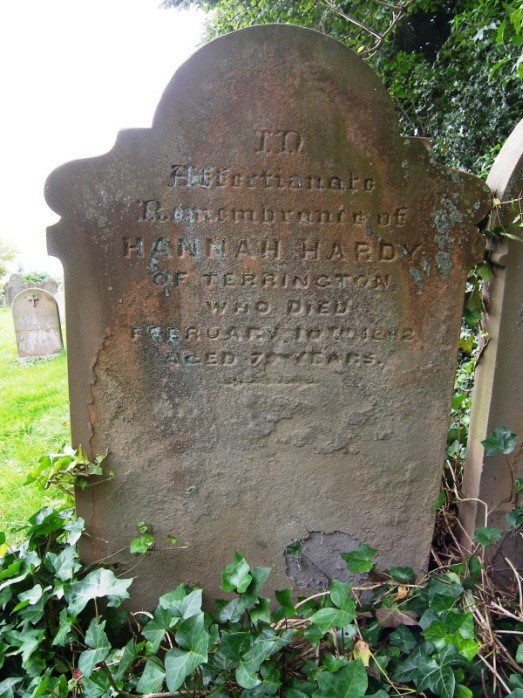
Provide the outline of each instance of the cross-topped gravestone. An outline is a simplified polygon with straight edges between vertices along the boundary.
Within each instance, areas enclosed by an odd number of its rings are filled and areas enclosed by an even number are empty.
[[[14,299],[12,305],[12,312],[15,330],[19,358],[41,358],[51,356],[61,351],[63,347],[60,322],[57,303],[51,294],[41,289],[31,288],[20,292]]]
[[[216,40],[200,50],[176,73],[160,102],[152,128],[121,132],[110,154],[60,167],[47,181],[47,201],[63,218],[49,230],[49,251],[63,261],[65,273],[73,437],[93,454],[108,450],[113,480],[78,494],[78,508],[88,527],[84,556],[119,561],[121,574],[135,563],[125,551],[139,521],[153,525],[158,547],[136,571],[134,604],[151,604],[155,596],[181,581],[198,582],[212,595],[218,592],[219,571],[239,549],[253,565],[272,565],[273,573],[267,591],[289,585],[291,576],[301,588],[323,588],[331,576],[344,576],[340,553],[362,542],[379,549],[379,564],[426,567],[433,528],[432,502],[437,498],[443,462],[467,268],[482,258],[483,241],[474,226],[489,211],[490,192],[478,178],[436,164],[424,142],[401,135],[390,97],[372,71],[353,52],[320,33],[285,25],[247,29]],[[184,545],[168,549],[169,533]]]

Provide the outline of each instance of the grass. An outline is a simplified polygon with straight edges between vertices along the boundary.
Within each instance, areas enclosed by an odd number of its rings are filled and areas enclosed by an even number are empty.
[[[0,308],[0,382],[2,389],[0,404],[0,524],[2,529],[8,529],[13,525],[26,521],[28,517],[44,505],[61,502],[58,490],[43,492],[39,485],[23,486],[24,481],[42,455],[62,449],[63,445],[70,443],[70,432],[66,361],[65,351],[53,359],[41,360],[19,361],[11,312],[10,308]]]

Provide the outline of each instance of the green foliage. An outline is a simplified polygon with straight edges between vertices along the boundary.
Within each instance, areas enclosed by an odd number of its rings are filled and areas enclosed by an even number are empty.
[[[22,275],[22,279],[23,283],[39,283],[51,277],[47,272],[29,271],[31,272],[24,272]]]
[[[465,169],[486,176],[495,156],[519,119],[523,105],[520,74],[521,47],[507,29],[514,7],[500,0],[460,0],[455,6],[448,37],[439,49],[434,59],[427,58],[421,50],[409,53],[400,50],[393,44],[388,44],[375,60],[375,67],[381,75],[397,104],[401,120],[407,133],[430,138],[436,158],[449,165]]]
[[[37,467],[33,469],[25,480],[24,485],[29,485],[36,482],[46,489],[52,486],[56,486],[65,494],[70,497],[74,497],[74,486],[84,489],[88,486],[88,482],[94,476],[100,476],[104,475],[103,464],[107,454],[99,455],[91,462],[81,446],[76,450],[69,447],[64,448],[64,453],[48,454],[40,458]],[[105,474],[108,479],[112,474],[109,470]]]
[[[513,433],[505,427],[500,427],[495,429],[493,433],[486,439],[481,442],[484,448],[486,457],[500,454],[509,454],[513,452],[517,441],[517,435]]]
[[[501,145],[519,120],[523,107],[521,84],[523,65],[521,50],[523,39],[521,3],[502,0],[420,0],[389,3],[373,0],[364,3],[351,0],[252,0],[248,2],[237,0],[164,0],[164,5],[178,7],[197,6],[209,13],[207,39],[255,24],[285,23],[295,24],[324,32],[365,56],[384,81],[396,104],[405,133],[431,138],[436,158],[447,164],[486,175]]]
[[[8,263],[14,259],[17,253],[16,248],[10,243],[0,238],[0,279],[6,275],[8,271]]]
[[[485,679],[479,654],[491,652],[482,643],[475,619],[485,612],[472,593],[484,565],[475,557],[446,571],[438,571],[417,584],[412,569],[397,567],[379,576],[380,581],[359,588],[333,579],[327,591],[294,602],[290,588],[276,592],[274,611],[260,592],[271,571],[265,567],[252,568],[239,552],[222,573],[222,587],[230,597],[217,602],[212,615],[202,608],[202,590],[182,585],[161,597],[153,613],[114,610],[129,598],[130,579],[119,579],[109,567],[81,565],[76,548],[84,523],[71,512],[45,508],[30,518],[23,528],[24,541],[15,547],[0,533],[0,603],[3,613],[0,623],[0,697],[9,698],[87,696],[193,695],[259,697],[281,695],[290,698],[385,698],[390,695],[416,695],[463,698],[481,694]],[[371,571],[376,551],[362,544],[356,551],[342,555],[350,569]],[[523,660],[516,640],[521,624],[515,619],[512,628],[504,621],[503,630],[513,632],[513,667]],[[515,698],[523,688],[517,673],[509,679]],[[150,535],[150,528],[143,522],[138,528],[142,536]],[[478,539],[492,539],[492,534],[478,531]]]

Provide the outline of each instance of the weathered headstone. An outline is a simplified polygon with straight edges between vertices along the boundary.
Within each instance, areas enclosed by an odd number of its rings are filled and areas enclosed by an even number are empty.
[[[513,479],[523,477],[523,370],[519,358],[523,352],[523,243],[505,237],[492,243],[491,258],[495,266],[494,277],[484,288],[486,310],[483,327],[488,339],[477,366],[467,453],[464,474],[464,496],[472,500],[462,504],[461,517],[469,543],[476,526],[485,526],[485,506],[478,499],[486,504],[489,512],[488,525],[506,530],[505,517],[516,503]],[[501,205],[496,211],[494,224],[502,225],[508,233],[517,234],[523,194],[523,119],[510,136],[495,161],[487,181]],[[481,442],[499,427],[506,427],[520,436],[513,454],[486,457]],[[510,549],[519,537],[509,536],[503,543],[513,562],[517,562],[515,554],[519,557],[519,567],[523,570],[523,550]],[[507,565],[499,555],[499,567]]]
[[[111,555],[123,574],[134,563],[124,551],[139,520],[152,524],[159,549],[141,564],[134,587],[134,604],[147,603],[180,581],[199,582],[212,595],[218,593],[219,571],[239,549],[252,564],[273,566],[267,592],[290,584],[287,569],[301,587],[317,588],[344,571],[338,553],[362,542],[379,549],[379,564],[426,567],[433,528],[432,502],[436,499],[441,476],[467,269],[481,258],[484,244],[474,225],[489,211],[490,192],[477,178],[437,165],[423,141],[401,136],[391,100],[373,72],[351,51],[322,34],[294,27],[276,26],[246,29],[207,44],[178,71],[162,97],[151,129],[123,131],[108,155],[62,166],[47,181],[47,201],[63,218],[48,232],[49,250],[64,262],[73,438],[94,453],[110,450],[111,482],[78,493],[78,507],[90,534],[82,553],[90,560]],[[184,545],[165,550],[169,533]],[[283,551],[301,549],[299,564]]]
[[[20,292],[14,299],[12,305],[12,313],[15,330],[19,358],[44,358],[60,352],[63,348],[58,306],[52,295],[46,291],[38,288],[31,288]]]
[[[4,290],[6,301],[7,306],[11,306],[17,294],[21,292],[24,288],[24,285],[22,277],[20,274],[12,274],[9,279],[4,286]]]
[[[58,291],[59,285],[57,281],[51,277],[47,277],[38,284],[37,285],[38,287],[43,289],[55,297]]]

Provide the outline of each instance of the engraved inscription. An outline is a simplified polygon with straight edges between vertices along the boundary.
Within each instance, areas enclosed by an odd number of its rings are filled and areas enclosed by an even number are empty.
[[[267,155],[274,154],[294,154],[303,152],[304,143],[302,136],[298,131],[291,130],[287,131],[282,130],[274,131],[265,128],[255,129],[256,143],[255,152]]]
[[[393,210],[372,214],[361,209],[349,209],[341,205],[334,209],[324,207],[320,209],[308,209],[278,208],[265,206],[246,208],[234,208],[222,207],[218,209],[211,209],[176,205],[171,207],[156,199],[154,200],[138,200],[141,210],[137,220],[141,222],[160,223],[231,223],[238,224],[247,223],[270,226],[275,223],[298,224],[302,226],[319,225],[341,225],[364,226],[370,223],[382,228],[394,228],[403,227],[407,224],[408,208],[402,205]]]
[[[243,173],[226,166],[220,167],[212,165],[199,168],[191,163],[172,164],[167,185],[174,188],[251,190],[260,189],[270,189],[278,191],[301,190],[356,192],[372,193],[377,186],[374,177],[360,175],[356,172],[351,170],[342,175],[317,175],[298,173],[291,175],[283,175],[279,169],[264,169],[258,172]]]
[[[148,241],[138,237],[133,244],[128,237],[123,237],[123,249],[124,257],[129,258],[133,255],[140,257],[148,256],[152,260],[182,258],[246,260],[252,259],[269,260],[293,259],[297,260],[338,262],[342,261],[368,264],[377,262],[382,263],[403,261],[410,262],[421,256],[424,251],[421,243],[389,243],[382,240],[357,240],[352,241],[332,240],[323,240],[311,237],[296,237],[290,240],[264,238],[260,239],[241,238],[236,240],[216,239],[207,237],[173,238],[166,236]]]

